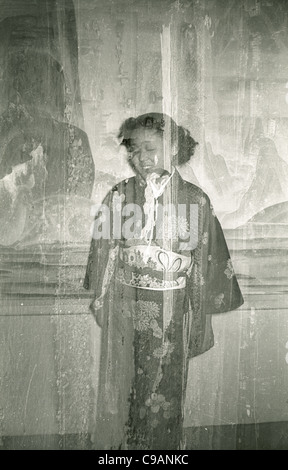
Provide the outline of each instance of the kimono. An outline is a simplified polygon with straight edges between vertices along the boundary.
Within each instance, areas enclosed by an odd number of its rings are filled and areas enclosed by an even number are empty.
[[[84,287],[92,290],[98,310],[98,321],[102,327],[102,336],[96,430],[94,437],[96,449],[112,449],[175,450],[184,448],[183,433],[183,412],[189,359],[201,354],[210,349],[214,344],[211,315],[234,310],[244,302],[241,294],[221,227],[207,196],[200,188],[184,180],[176,170],[167,183],[163,192],[153,201],[148,198],[146,189],[138,184],[136,176],[119,183],[105,196],[104,205],[112,210],[123,204],[136,204],[144,209],[144,221],[138,238],[125,237],[94,238],[91,243]],[[194,233],[196,242],[192,248],[185,249],[185,245],[179,243],[181,232]],[[155,227],[161,206],[176,208],[176,213],[162,213],[160,229],[157,233]],[[186,217],[177,207],[187,208]],[[189,217],[191,206],[198,209]],[[147,210],[149,204],[153,206],[150,227],[151,211]]]

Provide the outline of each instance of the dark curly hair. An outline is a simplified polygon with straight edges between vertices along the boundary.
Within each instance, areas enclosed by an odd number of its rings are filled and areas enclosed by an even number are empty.
[[[192,137],[189,131],[181,126],[177,125],[171,117],[165,114],[159,113],[148,113],[139,116],[136,118],[129,118],[123,122],[120,128],[118,136],[121,141],[120,145],[124,145],[129,151],[130,141],[130,137],[133,130],[140,128],[149,128],[154,129],[160,133],[163,133],[168,127],[171,137],[171,146],[175,145],[177,147],[178,151],[176,155],[176,162],[178,165],[182,165],[190,160],[195,151],[195,147],[199,144]]]

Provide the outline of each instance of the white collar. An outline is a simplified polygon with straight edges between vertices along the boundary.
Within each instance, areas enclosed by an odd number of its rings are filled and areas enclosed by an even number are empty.
[[[157,199],[163,194],[165,187],[166,187],[173,176],[175,172],[175,168],[173,165],[171,174],[168,178],[168,175],[161,177],[156,173],[152,173],[147,179],[147,185],[149,185],[152,191],[154,198]],[[161,179],[159,185],[156,185],[155,182],[156,179]]]

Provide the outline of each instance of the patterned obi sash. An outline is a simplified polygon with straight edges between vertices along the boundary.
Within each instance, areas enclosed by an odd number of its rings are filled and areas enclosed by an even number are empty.
[[[122,284],[143,289],[158,290],[162,290],[181,289],[185,287],[186,283],[186,274],[192,267],[192,260],[190,256],[185,256],[181,254],[167,251],[158,246],[137,245],[126,248],[122,248],[119,253],[120,261],[117,278]]]

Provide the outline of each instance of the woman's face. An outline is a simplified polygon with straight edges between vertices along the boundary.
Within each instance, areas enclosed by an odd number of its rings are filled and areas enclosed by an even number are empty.
[[[169,161],[165,162],[164,148],[163,132],[149,128],[139,128],[132,131],[129,142],[128,150],[130,163],[135,170],[145,181],[148,175],[156,171],[166,170],[170,171],[171,168],[170,155],[168,155]]]

